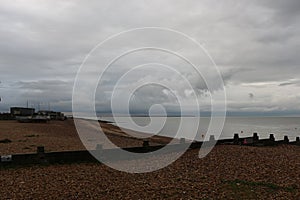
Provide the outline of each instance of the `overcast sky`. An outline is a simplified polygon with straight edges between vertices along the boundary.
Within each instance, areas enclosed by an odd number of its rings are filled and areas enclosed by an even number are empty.
[[[99,43],[112,35],[129,29],[143,27],[163,27],[173,29],[184,33],[201,43],[210,54],[221,71],[225,85],[227,97],[227,107],[228,111],[247,112],[275,111],[280,112],[300,112],[300,0],[258,0],[248,1],[238,0],[218,1],[214,0],[198,1],[157,0],[151,1],[109,1],[93,0],[89,1],[77,0],[28,0],[24,1],[0,0],[0,95],[3,99],[0,103],[0,111],[8,111],[10,106],[25,106],[28,99],[29,105],[36,106],[41,102],[41,108],[48,109],[48,101],[54,110],[72,111],[72,92],[75,76],[86,55]],[[156,103],[176,107],[176,95],[180,95],[186,99],[185,103],[192,111],[193,107],[189,100],[190,96],[176,75],[168,76],[168,73],[159,73],[155,70],[148,69],[131,75],[130,80],[134,82],[151,79],[155,81],[164,79],[168,84],[176,85],[178,89],[175,94],[168,93],[164,88],[152,86],[142,88],[135,93],[135,98],[131,103],[131,109],[142,110]],[[145,58],[158,56],[151,51],[149,54],[137,55],[133,58],[121,60],[113,69],[107,71],[103,86],[98,88],[97,97],[98,110],[110,110],[111,90],[122,74],[124,70],[132,67],[133,63],[139,64],[152,61]],[[202,102],[203,110],[207,110],[209,99],[203,81],[192,72],[186,71],[180,71],[185,74],[196,91],[197,98]],[[179,70],[188,68],[173,60],[174,68]],[[218,93],[222,88],[216,86],[212,92]],[[160,59],[170,59],[163,55],[160,55]],[[163,45],[164,40],[157,38]],[[128,81],[122,86],[126,88]]]

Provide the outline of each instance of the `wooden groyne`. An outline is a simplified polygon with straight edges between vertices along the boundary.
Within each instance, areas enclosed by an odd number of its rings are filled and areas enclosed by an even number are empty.
[[[110,157],[102,158],[110,161],[117,160],[132,159],[136,159],[137,154],[133,157],[129,157],[125,158],[120,156],[118,149],[103,149],[101,144],[98,144],[95,150],[89,151],[86,150],[78,151],[45,152],[44,146],[37,147],[36,153],[26,154],[2,155],[0,162],[0,166],[13,166],[20,165],[43,164],[68,163],[87,162],[98,162],[93,155],[101,156],[110,155]],[[188,144],[190,149],[196,149],[201,148],[205,143],[205,146],[216,145],[235,145],[256,146],[260,147],[267,146],[273,146],[285,144],[290,145],[295,145],[300,146],[300,141],[299,137],[296,137],[296,141],[290,142],[288,136],[284,136],[283,140],[277,140],[276,142],[274,135],[270,133],[269,138],[265,139],[259,139],[258,133],[253,133],[253,137],[239,137],[239,134],[234,134],[234,138],[230,139],[215,140],[215,136],[211,135],[209,141],[202,142],[196,141],[189,144],[183,137],[178,144],[174,144],[168,145],[168,151],[165,151],[165,153],[170,152],[179,151],[183,150],[183,144]],[[144,157],[143,153],[147,153],[156,151],[165,147],[165,145],[150,146],[148,140],[144,140],[141,146],[137,147],[121,148],[126,151],[135,153],[140,153],[140,158]]]

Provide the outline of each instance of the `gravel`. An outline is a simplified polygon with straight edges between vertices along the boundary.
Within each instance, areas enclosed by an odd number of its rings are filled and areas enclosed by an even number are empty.
[[[38,166],[4,169],[0,169],[0,199],[300,199],[300,146],[285,145],[274,147],[254,147],[240,146],[220,145],[215,147],[209,155],[202,159],[198,159],[198,150],[191,150],[187,152],[178,160],[169,166],[158,171],[144,174],[131,174],[114,170],[102,164],[92,163],[87,163],[64,165]],[[129,167],[134,167],[137,162],[147,163],[145,159],[136,161],[119,161],[118,164],[123,164]],[[158,157],[148,158],[158,163],[171,155],[164,155]]]

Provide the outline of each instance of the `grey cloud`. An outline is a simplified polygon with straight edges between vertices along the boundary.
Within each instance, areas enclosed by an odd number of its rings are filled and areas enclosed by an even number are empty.
[[[289,86],[293,85],[300,86],[300,80],[290,80],[292,81],[285,82],[278,85],[279,86]]]
[[[282,83],[278,85],[280,86],[286,86],[293,85],[293,83],[287,82],[286,83]]]
[[[39,81],[29,82],[19,82],[15,85],[17,86],[19,91],[20,91],[20,98],[24,99],[23,100],[23,101],[28,100],[36,104],[39,103],[45,103],[47,104],[48,102],[54,104],[61,102],[68,101],[70,101],[72,93],[72,82],[61,81],[57,80],[37,80]]]
[[[298,0],[289,0],[285,1],[277,0],[267,0],[265,1],[259,1],[261,4],[275,11],[274,16],[274,20],[276,20],[283,24],[284,26],[288,26],[292,23],[297,22],[297,19],[299,19],[300,13],[299,15],[300,3]]]

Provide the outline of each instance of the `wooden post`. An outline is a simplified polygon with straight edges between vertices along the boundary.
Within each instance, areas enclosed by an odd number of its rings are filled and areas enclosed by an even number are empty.
[[[98,158],[101,157],[99,158],[104,159],[103,148],[103,144],[97,144],[96,149],[96,154]]]
[[[180,140],[180,144],[185,144],[185,138],[181,138]]]
[[[274,142],[275,140],[274,134],[270,134],[269,139],[270,141]]]
[[[258,142],[259,140],[259,138],[258,133],[253,133],[253,142]]]
[[[210,135],[210,137],[209,141],[215,141],[215,139],[214,135]]]
[[[234,134],[234,139],[233,143],[236,145],[240,144],[239,143],[239,134],[237,133]]]
[[[98,151],[102,151],[103,149],[103,145],[101,144],[97,144],[96,149]]]
[[[143,147],[149,147],[149,141],[148,140],[144,140],[143,143]]]
[[[289,140],[288,136],[284,136],[284,143],[287,144],[289,143]]]
[[[300,143],[300,138],[298,137],[296,137],[296,143]]]
[[[37,147],[37,154],[44,154],[45,152],[44,146],[41,146]]]
[[[45,150],[44,146],[38,146],[37,148],[37,152],[38,162],[45,162]]]

